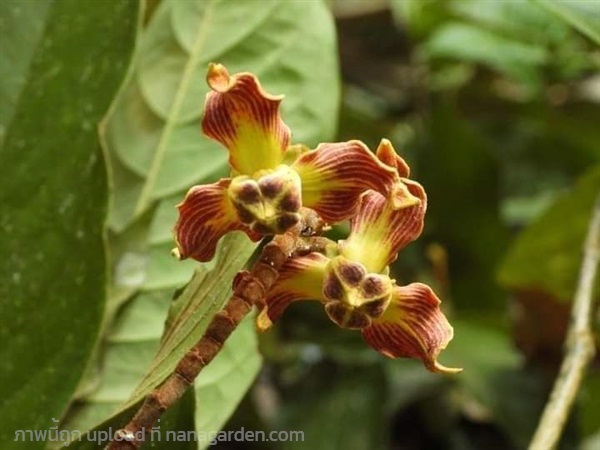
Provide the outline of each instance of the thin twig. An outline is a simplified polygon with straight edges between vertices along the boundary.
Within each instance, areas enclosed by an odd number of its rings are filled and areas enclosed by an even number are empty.
[[[566,340],[566,353],[549,400],[544,410],[537,429],[529,446],[529,450],[549,450],[555,448],[559,439],[584,376],[586,368],[593,357],[595,349],[591,323],[591,318],[594,282],[600,258],[600,196],[596,202],[589,227],[588,234],[584,248],[584,256],[571,313],[571,321]]]

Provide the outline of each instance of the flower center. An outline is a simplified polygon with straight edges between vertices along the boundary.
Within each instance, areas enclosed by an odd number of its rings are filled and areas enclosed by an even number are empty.
[[[297,224],[300,219],[301,197],[301,180],[297,173],[287,166],[281,165],[275,170],[266,172],[262,171],[255,174],[253,178],[243,175],[233,178],[228,189],[228,195],[236,210],[241,221],[253,230],[262,234],[277,234],[282,233]]]
[[[349,260],[341,256],[332,259],[327,267],[323,290],[323,294],[326,300],[325,309],[331,320],[341,327],[349,329],[361,329],[371,325],[372,320],[381,316],[390,303],[392,292],[392,281],[388,276],[374,273],[367,273],[363,265]]]

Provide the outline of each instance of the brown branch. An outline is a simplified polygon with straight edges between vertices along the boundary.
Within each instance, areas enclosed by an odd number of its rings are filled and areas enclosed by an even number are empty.
[[[262,306],[267,292],[278,279],[280,268],[289,257],[314,251],[323,251],[329,239],[312,236],[321,232],[324,223],[312,210],[303,210],[303,220],[295,227],[284,234],[276,236],[264,248],[258,261],[250,272],[244,271],[238,273],[233,282],[233,295],[222,310],[215,314],[202,337],[182,358],[171,375],[148,395],[137,412],[128,424],[116,433],[116,438],[107,446],[105,450],[131,450],[140,448],[144,444],[143,437],[148,435],[152,427],[164,411],[176,402],[185,392],[204,367],[209,364],[221,349],[226,340],[255,305]]]
[[[584,256],[571,313],[571,322],[566,341],[566,353],[550,397],[529,447],[529,450],[549,450],[555,448],[561,434],[588,365],[593,357],[595,349],[591,323],[594,281],[600,258],[600,196],[596,202],[589,227],[588,234],[584,248]]]

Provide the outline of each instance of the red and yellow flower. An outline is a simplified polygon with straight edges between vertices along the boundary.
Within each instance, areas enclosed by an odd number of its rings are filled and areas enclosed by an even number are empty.
[[[389,264],[395,260],[399,251],[421,234],[427,203],[426,195],[421,185],[409,179],[409,166],[396,153],[389,141],[383,140],[374,155],[361,141],[319,144],[313,151],[302,145],[291,145],[291,132],[279,116],[279,107],[283,97],[265,93],[255,76],[249,73],[240,73],[230,76],[223,65],[210,64],[207,79],[211,92],[207,93],[202,128],[205,134],[223,145],[228,150],[231,176],[215,183],[192,187],[179,207],[180,215],[175,227],[178,257],[209,261],[214,255],[218,240],[229,231],[240,230],[256,241],[266,235],[282,233],[299,223],[301,207],[311,208],[326,222],[331,223],[350,218],[351,229],[347,239],[329,244],[324,254],[316,252],[288,259],[281,269],[279,279],[268,293],[257,322],[259,329],[268,329],[292,301],[316,300],[322,303],[328,316],[342,328],[359,330],[367,343],[388,357],[409,357],[421,359],[430,371],[453,373],[461,370],[444,367],[436,361],[438,356],[452,338],[453,330],[440,308],[440,301],[431,288],[421,283],[399,286],[389,275]]]
[[[382,194],[371,190],[361,196],[356,215],[350,220],[351,230],[347,239],[330,245],[326,255],[315,253],[289,259],[281,269],[279,279],[267,295],[266,303],[257,320],[258,328],[264,330],[277,320],[290,303],[300,300],[316,300],[322,303],[329,318],[342,328],[360,330],[366,342],[384,355],[391,357],[408,357],[421,359],[430,371],[454,374],[460,370],[445,367],[437,362],[437,357],[453,337],[453,330],[440,308],[440,301],[430,287],[419,282],[400,287],[389,275],[389,264],[395,260],[399,251],[421,234],[427,203],[426,195],[421,185],[408,179],[408,166],[395,152],[389,142],[384,140],[377,151],[378,159],[398,171],[409,193],[420,201],[399,210]]]
[[[402,172],[374,156],[363,143],[355,140],[341,143],[323,143],[313,150],[301,145],[290,145],[291,133],[279,115],[279,107],[283,97],[270,95],[262,89],[256,77],[250,73],[229,74],[223,65],[210,63],[207,80],[211,89],[206,98],[202,129],[206,135],[220,143],[228,150],[232,176],[214,183],[191,188],[182,203],[178,205],[180,215],[175,228],[177,254],[181,259],[190,257],[202,261],[209,261],[214,255],[218,240],[229,231],[240,230],[256,241],[265,235],[281,233],[298,223],[300,207],[307,207],[314,210],[327,222],[335,222],[349,218],[356,214],[361,195],[368,190],[373,190],[388,198],[393,209],[400,209],[418,202],[401,180]]]

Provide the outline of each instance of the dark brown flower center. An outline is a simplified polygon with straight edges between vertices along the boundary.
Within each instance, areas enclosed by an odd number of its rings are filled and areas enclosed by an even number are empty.
[[[390,278],[382,274],[366,273],[365,268],[361,264],[347,260],[343,257],[339,256],[332,259],[328,267],[323,286],[323,294],[326,300],[325,309],[331,320],[342,328],[361,329],[371,325],[371,321],[381,316],[387,307],[391,299],[392,289],[392,282]]]
[[[240,176],[233,179],[229,187],[229,196],[236,210],[241,221],[253,230],[265,235],[282,233],[297,224],[300,219],[301,195],[300,179],[296,172],[286,166],[280,166],[276,171],[254,178]]]

